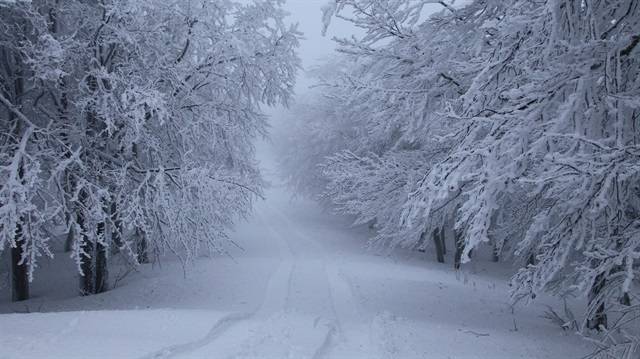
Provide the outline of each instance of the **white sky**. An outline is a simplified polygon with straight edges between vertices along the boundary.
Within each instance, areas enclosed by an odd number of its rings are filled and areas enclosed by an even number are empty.
[[[316,80],[306,77],[305,70],[320,64],[324,58],[329,58],[335,51],[335,43],[331,40],[334,36],[345,37],[360,33],[352,24],[334,18],[325,36],[322,36],[322,7],[331,0],[286,0],[284,7],[290,14],[287,20],[291,23],[299,23],[298,29],[302,32],[304,37],[300,42],[299,55],[302,61],[303,69],[298,73],[295,98],[300,98]],[[290,127],[292,118],[288,109],[279,106],[274,108],[265,108],[266,112],[270,117],[270,123],[272,127],[272,136],[271,141],[278,141],[278,129]],[[258,145],[258,156],[265,167],[273,168],[272,164],[268,164],[272,161],[269,144],[259,140]]]
[[[310,86],[314,85],[315,80],[306,76],[304,69],[310,69],[321,63],[323,59],[331,57],[335,52],[335,44],[332,40],[333,36],[342,37],[349,37],[353,34],[362,35],[364,31],[345,21],[334,18],[325,36],[322,36],[322,7],[333,0],[286,0],[284,7],[290,14],[287,20],[291,23],[299,23],[298,28],[303,34],[299,50],[299,55],[303,63],[303,69],[298,75],[295,98],[302,98]],[[279,141],[278,135],[282,135],[282,130],[292,125],[291,121],[295,121],[295,115],[285,108],[279,106],[274,108],[265,108],[266,112],[270,117],[271,131],[272,136],[270,141],[275,142]],[[273,163],[274,159],[269,142],[259,141],[257,154],[264,167],[271,169],[275,168]],[[438,5],[425,7],[425,15],[442,8]],[[452,3],[463,4],[465,0],[451,0]]]
[[[335,45],[331,38],[337,35],[343,37],[359,32],[354,26],[338,19],[333,20],[325,37],[322,36],[322,13],[321,8],[331,0],[287,0],[284,8],[291,13],[288,19],[291,23],[299,22],[299,30],[304,33],[304,38],[299,49],[299,54],[303,62],[304,69],[308,69],[320,63],[322,59],[330,56],[334,53]],[[305,76],[304,71],[299,74],[297,89],[298,93],[303,93],[313,82]]]

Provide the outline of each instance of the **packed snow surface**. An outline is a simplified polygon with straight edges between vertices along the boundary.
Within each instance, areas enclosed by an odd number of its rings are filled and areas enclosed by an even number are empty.
[[[541,318],[547,304],[558,305],[547,298],[530,306],[512,308],[508,302],[505,268],[491,264],[477,263],[456,274],[448,264],[436,264],[428,253],[401,251],[385,252],[365,250],[368,228],[351,228],[347,219],[332,216],[310,201],[290,199],[284,189],[276,186],[267,192],[267,200],[258,203],[253,217],[239,226],[232,238],[241,248],[230,249],[230,255],[201,260],[184,274],[177,263],[168,262],[154,268],[148,266],[119,282],[118,287],[106,293],[89,297],[76,297],[72,262],[66,272],[70,279],[52,281],[50,276],[62,272],[61,267],[70,261],[63,255],[43,266],[34,286],[34,299],[21,303],[0,302],[0,331],[0,358],[366,358],[580,358],[590,350],[578,337]],[[69,286],[53,284],[67,281]]]

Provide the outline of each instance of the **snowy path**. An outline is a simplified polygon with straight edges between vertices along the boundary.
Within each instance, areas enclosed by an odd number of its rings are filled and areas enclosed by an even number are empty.
[[[130,358],[134,359],[177,358],[345,359],[482,358],[580,358],[589,351],[583,342],[541,318],[544,308],[541,303],[512,312],[507,300],[505,268],[481,261],[459,274],[454,273],[449,265],[436,264],[428,254],[400,251],[389,253],[367,252],[364,247],[369,230],[362,228],[349,228],[348,220],[324,214],[315,203],[303,200],[291,201],[284,188],[273,188],[267,194],[268,201],[257,203],[255,214],[248,222],[240,224],[233,238],[244,250],[234,250],[233,259],[222,257],[200,260],[184,279],[177,263],[164,263],[162,268],[147,267],[123,281],[117,288],[101,295],[80,298],[75,295],[75,281],[50,280],[43,274],[34,285],[35,298],[18,306],[0,301],[0,313],[29,311],[29,314],[0,314],[0,358]],[[74,278],[74,267],[59,259],[44,266],[43,273],[65,273],[57,266],[68,265],[69,278]],[[50,283],[68,283],[68,287],[52,288]]]
[[[213,323],[208,335],[193,342],[159,350],[143,358],[265,358],[269,359],[290,358],[365,358],[370,359],[421,358],[580,358],[585,352],[584,344],[539,318],[542,307],[534,307],[516,317],[512,314],[505,295],[506,289],[501,282],[497,288],[495,278],[470,274],[456,275],[448,267],[429,262],[420,254],[381,256],[366,252],[363,247],[366,231],[349,230],[343,221],[332,222],[331,217],[319,211],[316,205],[304,201],[288,202],[286,193],[276,189],[269,192],[269,201],[258,204],[254,219],[243,227],[246,232],[263,234],[261,239],[274,249],[264,254],[276,263],[269,275],[263,278],[267,283],[264,292],[256,293],[257,303],[251,310],[234,312]]]
[[[205,338],[194,342],[162,349],[146,358],[323,358],[336,356],[345,357],[360,356],[370,358],[377,356],[369,350],[373,347],[369,334],[370,325],[357,305],[348,284],[341,276],[339,266],[321,244],[311,238],[304,228],[292,222],[277,208],[267,203],[259,209],[254,224],[262,227],[270,241],[278,247],[279,264],[268,280],[267,288],[260,306],[255,311],[235,313],[220,319]]]

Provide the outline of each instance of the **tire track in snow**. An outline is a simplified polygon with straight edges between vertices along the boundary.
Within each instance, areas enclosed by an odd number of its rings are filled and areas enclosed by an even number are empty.
[[[167,347],[143,357],[140,359],[160,359],[173,358],[179,355],[192,352],[213,342],[221,335],[232,326],[238,322],[250,318],[254,314],[251,312],[238,312],[229,314],[219,319],[210,330],[205,337],[194,341]]]
[[[271,277],[262,303],[256,314],[263,317],[270,315],[286,308],[290,296],[292,276],[295,265],[294,260],[294,252],[288,242],[282,239],[274,229],[272,225],[267,221],[262,211],[257,211],[263,227],[265,227],[277,244],[279,248],[280,260],[279,268],[284,267],[283,273],[276,273]]]
[[[255,310],[247,312],[237,312],[226,315],[218,320],[204,337],[190,342],[169,346],[142,357],[139,359],[163,359],[174,358],[181,355],[187,355],[212,344],[227,332],[234,326],[241,322],[248,321],[253,318],[265,316],[278,310],[278,308],[283,308],[288,300],[291,284],[291,278],[293,270],[293,255],[290,246],[277,235],[264,219],[264,215],[260,214],[256,217],[259,217],[264,227],[267,227],[278,244],[280,257],[280,262],[276,268],[269,277],[268,284],[262,302]],[[286,293],[283,298],[278,298],[282,292]],[[282,286],[286,286],[283,291]]]
[[[270,216],[266,216],[264,212],[260,211],[262,225],[271,235],[279,247],[279,253],[283,262],[289,267],[285,291],[281,302],[277,305],[264,305],[252,326],[247,328],[246,333],[251,334],[234,343],[235,350],[231,351],[220,357],[237,359],[242,358],[257,358],[255,352],[259,353],[260,357],[271,358],[289,357],[294,358],[310,358],[294,350],[305,351],[305,347],[297,347],[290,340],[289,335],[309,334],[306,328],[296,328],[303,317],[294,309],[297,304],[292,295],[294,284],[294,273],[303,273],[307,268],[306,258],[301,261],[299,250],[294,247],[290,240],[290,231],[280,229],[281,221],[274,222]],[[274,350],[274,346],[279,347],[280,351],[284,351],[287,353],[270,354],[270,351]],[[276,209],[267,204],[269,208],[268,214],[277,214]],[[319,317],[314,324],[314,328],[318,325]],[[285,342],[277,343],[284,338]]]
[[[320,346],[316,349],[311,359],[321,359],[326,357],[329,353],[334,344],[335,338],[337,334],[338,330],[335,324],[331,323],[329,325],[329,329],[326,334],[324,339]]]
[[[330,291],[331,305],[334,317],[334,322],[329,324],[329,329],[324,340],[314,353],[313,359],[329,358],[332,352],[336,351],[339,344],[343,344],[349,355],[357,355],[368,358],[375,358],[374,354],[369,352],[375,340],[371,337],[371,322],[363,322],[363,315],[360,307],[357,303],[349,281],[342,277],[337,261],[329,261],[327,252],[323,245],[299,230],[283,212],[273,206],[269,206],[271,211],[277,215],[286,223],[289,230],[316,248],[318,257],[322,258],[324,275]],[[369,333],[366,335],[359,334],[365,332]],[[336,342],[339,338],[341,343]]]
[[[317,316],[314,321],[314,328],[321,324],[327,328],[322,335],[322,340],[316,349],[310,351],[311,355],[304,357],[309,357],[313,359],[319,359],[323,358],[330,352],[336,336],[339,331],[339,325],[337,318],[334,301],[331,294],[330,284],[326,272],[326,250],[318,243],[312,240],[306,235],[299,231],[295,225],[291,222],[281,210],[267,203],[269,213],[274,215],[279,219],[277,229],[273,223],[277,221],[270,221],[264,220],[265,225],[275,238],[276,236],[281,244],[283,241],[292,257],[293,265],[293,269],[289,281],[289,294],[293,286],[292,280],[293,276],[293,271],[297,271],[304,275],[305,271],[309,270],[309,266],[313,265],[309,260],[313,261],[318,257],[322,258],[320,274],[326,284],[328,291],[327,295],[330,300],[330,308],[333,318],[323,318],[323,316]],[[293,244],[292,239],[298,246],[304,241],[302,253],[307,252],[309,247],[312,247],[313,259],[305,257]],[[299,303],[295,303],[288,294],[285,306],[285,315]],[[306,279],[315,279],[311,277]]]

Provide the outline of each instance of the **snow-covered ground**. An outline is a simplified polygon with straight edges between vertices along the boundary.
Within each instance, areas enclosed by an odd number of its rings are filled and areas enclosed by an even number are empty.
[[[290,201],[282,189],[268,191],[267,201],[258,204],[255,215],[249,222],[241,225],[233,237],[245,250],[233,250],[233,258],[224,257],[201,260],[184,275],[172,262],[160,268],[146,268],[128,277],[110,292],[92,297],[79,298],[74,296],[73,268],[69,268],[69,286],[56,289],[49,285],[45,266],[35,286],[35,299],[19,304],[1,303],[2,312],[32,312],[27,314],[0,314],[0,358],[388,358],[579,358],[589,350],[580,339],[541,318],[544,308],[541,303],[511,311],[501,269],[479,264],[458,276],[446,265],[438,265],[420,253],[395,252],[382,254],[363,250],[367,232],[362,228],[349,228],[347,221],[322,212],[315,204],[302,200]],[[47,266],[60,266],[60,259]]]
[[[121,280],[116,288],[106,293],[89,297],[76,297],[75,267],[62,253],[55,260],[42,265],[33,287],[33,299],[20,303],[9,303],[4,292],[0,307],[0,329],[0,358],[367,358],[581,358],[590,348],[578,337],[541,318],[547,304],[559,305],[546,298],[531,306],[512,309],[508,301],[505,269],[492,263],[476,263],[457,274],[451,270],[451,261],[445,265],[434,262],[429,254],[401,251],[380,253],[365,250],[368,228],[350,228],[348,220],[325,213],[313,202],[301,199],[292,200],[285,187],[275,186],[267,191],[267,200],[257,204],[255,214],[248,222],[240,223],[232,238],[243,249],[231,248],[231,255],[200,260],[184,274],[178,263],[167,261],[154,268],[147,266]],[[111,273],[113,279],[120,274],[115,267]]]

